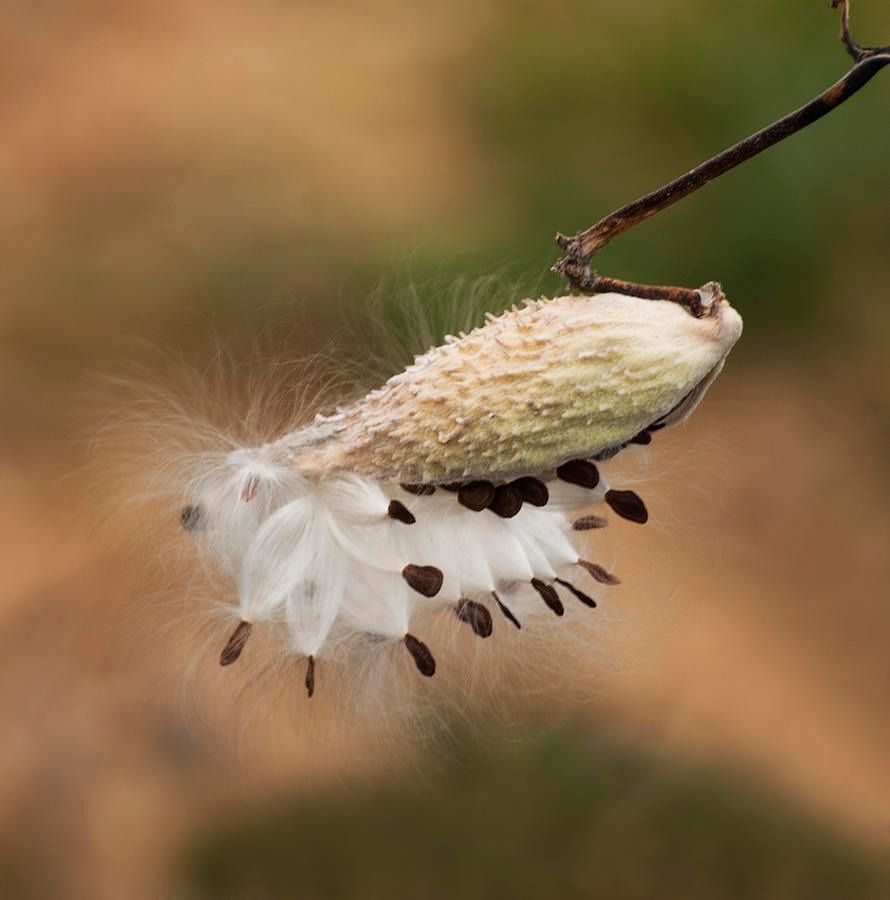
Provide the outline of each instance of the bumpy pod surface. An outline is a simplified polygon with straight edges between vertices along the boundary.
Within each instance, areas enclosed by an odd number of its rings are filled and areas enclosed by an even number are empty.
[[[450,483],[482,478],[498,480],[551,471],[570,459],[598,457],[623,446],[649,425],[673,425],[689,415],[717,374],[742,331],[742,319],[721,295],[706,316],[697,319],[677,304],[606,293],[592,298],[567,296],[526,302],[467,334],[448,338],[359,402],[279,442],[297,471],[310,477],[344,470],[383,480],[419,483]]]

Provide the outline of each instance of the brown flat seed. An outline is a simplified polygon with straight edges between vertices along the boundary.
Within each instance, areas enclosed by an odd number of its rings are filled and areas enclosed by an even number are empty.
[[[409,652],[413,658],[418,671],[426,677],[431,677],[435,674],[436,668],[436,662],[429,649],[425,644],[410,633],[405,635],[404,642]]]
[[[408,564],[402,569],[402,576],[414,590],[426,597],[434,597],[438,593],[442,586],[444,578],[443,573],[438,568],[431,566],[423,566]]]
[[[440,487],[444,490],[454,493],[458,492],[462,486],[462,482],[454,482],[440,485]]]
[[[556,469],[556,474],[562,480],[589,489],[595,488],[599,483],[599,473],[597,467],[592,463],[586,460],[572,460],[562,465]]]
[[[666,427],[666,422],[657,422],[647,427],[648,431],[653,433],[661,430]]]
[[[405,505],[396,500],[392,500],[389,504],[387,512],[389,517],[406,524],[414,524],[416,520],[415,516],[411,513]]]
[[[641,445],[647,445],[651,444],[652,436],[648,430],[644,430],[630,439],[631,440],[627,443]]]
[[[608,524],[608,520],[603,517],[593,515],[589,515],[578,519],[573,522],[573,529],[577,531],[584,531],[605,528]]]
[[[414,495],[421,496],[427,496],[435,493],[435,488],[433,485],[401,483],[400,486],[403,490]]]
[[[245,502],[249,502],[255,498],[259,490],[261,484],[261,480],[259,476],[254,474],[250,474],[247,479],[242,490],[242,500]]]
[[[605,501],[616,514],[630,521],[640,524],[645,524],[648,520],[648,512],[641,498],[634,491],[616,490],[608,490],[605,495]]]
[[[502,485],[497,487],[494,498],[488,507],[491,511],[504,518],[511,518],[518,514],[521,509],[523,502],[522,496],[515,488],[510,485]]]
[[[305,685],[308,697],[312,698],[315,687],[315,662],[314,658],[311,654],[307,659],[307,667],[305,679]]]
[[[504,605],[496,592],[492,591],[491,594],[499,610],[517,629],[521,629],[521,623],[516,618],[509,608]]]
[[[536,578],[531,580],[532,585],[542,598],[547,606],[558,616],[564,615],[564,608],[554,588]]]
[[[537,507],[542,507],[546,505],[549,500],[549,491],[545,483],[539,479],[532,477],[523,477],[513,481],[510,486],[518,491],[523,501]]]
[[[232,634],[220,655],[220,666],[226,666],[231,665],[239,658],[250,635],[253,627],[252,623],[245,621],[241,621]]]
[[[187,505],[182,508],[180,515],[180,522],[183,529],[189,532],[196,532],[204,530],[206,525],[204,512],[202,507],[198,505]]]
[[[469,624],[475,634],[482,638],[487,638],[492,634],[493,626],[491,615],[486,607],[479,603],[462,598],[455,609],[455,613],[460,621]]]
[[[496,491],[494,485],[486,481],[474,481],[460,487],[458,491],[458,502],[470,510],[478,512],[486,509],[495,497]]]
[[[615,585],[620,584],[620,579],[610,573],[601,566],[585,560],[579,559],[577,564],[582,567],[598,582],[605,585]]]
[[[596,608],[597,604],[595,600],[585,593],[581,591],[569,582],[563,579],[557,578],[556,581],[571,592],[577,599],[585,605],[591,608]]]

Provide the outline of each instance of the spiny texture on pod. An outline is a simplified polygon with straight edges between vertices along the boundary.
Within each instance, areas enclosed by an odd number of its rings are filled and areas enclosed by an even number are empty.
[[[706,316],[698,319],[676,304],[605,293],[594,298],[571,296],[527,302],[526,306],[489,319],[484,326],[433,349],[361,401],[280,442],[298,471],[311,475],[338,470],[409,483],[435,483],[491,480],[495,472],[505,481],[550,470],[572,459],[589,459],[610,448],[624,446],[652,424],[664,420],[671,425],[687,417],[721,369],[726,356],[742,332],[741,318],[721,295]]]
[[[357,403],[257,449],[238,449],[192,484],[180,520],[191,537],[238,586],[238,625],[219,659],[225,667],[237,661],[253,628],[280,629],[289,652],[307,661],[305,688],[312,696],[317,663],[353,639],[364,649],[387,643],[404,645],[422,676],[435,673],[436,633],[428,628],[437,612],[448,610],[482,639],[494,635],[487,645],[517,637],[515,629],[493,629],[491,609],[517,629],[547,618],[597,615],[596,606],[620,581],[599,563],[588,562],[591,538],[612,514],[642,525],[650,514],[637,493],[609,484],[608,460],[630,444],[646,445],[653,435],[687,417],[717,374],[741,330],[741,320],[721,296],[704,318],[696,318],[677,305],[616,295],[529,302],[419,357],[412,366]]]

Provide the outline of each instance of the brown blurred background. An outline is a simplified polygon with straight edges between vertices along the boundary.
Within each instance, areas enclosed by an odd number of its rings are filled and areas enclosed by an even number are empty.
[[[232,699],[213,660],[219,648],[178,635],[167,617],[182,592],[133,507],[100,524],[128,488],[114,448],[91,438],[126,413],[133,391],[96,401],[96,380],[140,367],[147,384],[170,379],[154,347],[199,364],[220,338],[235,354],[271,332],[289,355],[311,352],[354,321],[377,285],[433,305],[451,279],[505,271],[523,293],[554,292],[552,233],[582,227],[815,95],[846,68],[833,16],[813,0],[718,5],[699,2],[417,3],[47,2],[7,5],[0,40],[0,231],[4,255],[0,283],[0,624],[0,896],[13,898],[392,897],[890,897],[889,517],[890,307],[890,80],[877,82],[828,119],[630,234],[601,256],[603,272],[635,280],[696,285],[718,278],[746,319],[746,336],[691,424],[658,440],[646,481],[656,524],[609,535],[624,582],[607,651],[554,675],[532,704],[522,699],[540,672],[506,679],[499,691],[509,712],[492,725],[483,705],[420,726],[426,740],[351,719],[328,694],[320,714],[285,688],[260,712]],[[853,21],[864,44],[890,40],[890,9],[860,0]]]

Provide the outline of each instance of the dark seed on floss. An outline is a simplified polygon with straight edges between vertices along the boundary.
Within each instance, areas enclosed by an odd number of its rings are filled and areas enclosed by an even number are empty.
[[[571,592],[577,599],[585,605],[591,608],[596,608],[597,604],[595,600],[588,595],[577,588],[569,582],[563,579],[557,578],[556,581]]]
[[[183,529],[189,532],[197,532],[203,530],[206,525],[204,512],[201,506],[197,505],[187,505],[182,508],[180,515],[180,522]]]
[[[314,658],[311,654],[307,659],[307,667],[305,679],[305,687],[309,698],[312,698],[315,690],[315,662]]]
[[[651,444],[652,436],[648,430],[644,430],[629,440],[629,444],[646,445]]]
[[[405,505],[396,500],[392,500],[389,504],[387,512],[389,517],[405,524],[414,524],[416,520],[415,516],[411,513]]]
[[[517,629],[521,629],[521,624],[509,608],[504,605],[496,592],[492,591],[491,594],[499,610],[507,620],[511,622]]]
[[[661,430],[666,427],[667,422],[658,422],[648,426],[646,430],[653,433]]]
[[[605,501],[616,514],[630,521],[640,524],[645,524],[648,520],[648,512],[641,498],[634,491],[618,490],[608,490],[605,495]]]
[[[402,569],[402,576],[412,589],[427,597],[434,597],[438,593],[442,586],[444,578],[443,573],[437,567],[408,564]]]
[[[608,525],[608,520],[603,517],[593,515],[578,518],[573,523],[573,529],[577,531],[585,531],[603,528]]]
[[[496,490],[494,498],[488,508],[493,512],[503,518],[512,518],[518,514],[522,507],[523,499],[519,491],[510,485],[499,485]]]
[[[494,485],[489,482],[479,480],[461,486],[458,492],[458,503],[471,510],[478,512],[486,509],[495,498],[496,492]]]
[[[454,493],[458,492],[462,486],[462,482],[453,482],[449,483],[440,485],[443,490]]]
[[[421,496],[428,496],[435,493],[435,486],[432,485],[403,483],[399,485],[403,490],[414,495]]]
[[[542,598],[547,606],[558,616],[564,615],[564,608],[555,589],[551,586],[536,578],[531,580],[532,585]]]
[[[405,635],[404,640],[405,645],[412,657],[419,672],[426,677],[431,677],[435,674],[436,668],[436,662],[429,649],[425,644],[410,633]]]
[[[525,477],[512,481],[510,486],[518,491],[523,501],[537,507],[542,507],[546,505],[549,500],[549,491],[545,483],[539,479],[532,477]]]
[[[586,460],[572,460],[558,467],[556,471],[557,476],[562,480],[581,487],[591,489],[596,488],[599,483],[599,473],[597,467],[592,463]]]
[[[254,474],[250,474],[247,479],[242,490],[242,500],[245,502],[249,502],[255,498],[259,490],[261,484],[261,480],[259,476]]]
[[[582,567],[597,581],[602,584],[612,586],[620,584],[620,579],[610,573],[601,566],[582,559],[579,559],[577,564]]]
[[[487,638],[492,634],[493,626],[491,615],[486,607],[479,603],[462,598],[455,609],[455,613],[460,621],[469,624],[475,634],[482,638]]]
[[[226,666],[231,665],[239,658],[250,635],[253,627],[252,623],[245,621],[241,621],[232,634],[220,655],[220,666]]]

